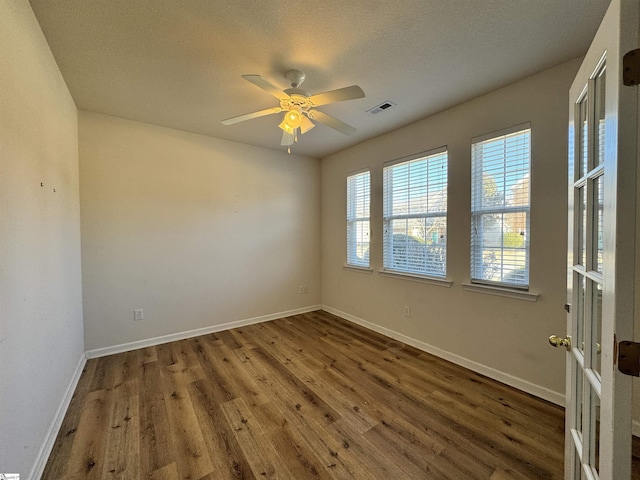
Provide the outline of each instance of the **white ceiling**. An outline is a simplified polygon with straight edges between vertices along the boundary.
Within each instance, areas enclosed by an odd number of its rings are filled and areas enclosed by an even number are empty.
[[[223,119],[278,105],[278,100],[241,78],[241,74],[259,74],[283,89],[289,87],[283,73],[292,68],[303,69],[307,77],[303,87],[314,94],[358,83],[367,97],[319,108],[357,128],[358,132],[350,138],[321,124],[307,133],[291,149],[296,153],[321,158],[364,140],[395,129],[549,67],[584,54],[605,11],[609,0],[319,0],[315,2],[274,0],[31,0],[32,6],[78,108],[278,150],[280,146],[279,114],[228,126],[220,124]],[[366,114],[367,109],[389,100],[397,105],[377,115]]]

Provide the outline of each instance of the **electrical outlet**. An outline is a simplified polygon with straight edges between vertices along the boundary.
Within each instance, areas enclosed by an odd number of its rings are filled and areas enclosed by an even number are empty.
[[[135,309],[134,312],[134,321],[139,321],[144,319],[144,313],[143,309]]]
[[[411,309],[409,305],[404,305],[404,313],[403,313],[405,317],[410,317],[411,315]]]
[[[304,294],[308,292],[308,287],[305,285],[300,285],[298,291],[299,294]]]

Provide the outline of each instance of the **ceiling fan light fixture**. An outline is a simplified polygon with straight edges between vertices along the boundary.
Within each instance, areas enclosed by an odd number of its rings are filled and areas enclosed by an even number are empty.
[[[287,119],[285,115],[285,119],[279,124],[279,128],[280,128],[285,132],[292,135],[294,134],[295,129],[287,123]]]
[[[290,127],[294,129],[299,127],[301,123],[301,119],[302,115],[301,114],[298,110],[294,109],[290,109],[286,114],[285,119],[286,122]]]
[[[280,123],[279,127],[284,131],[291,134],[295,133],[296,129],[300,127],[303,119],[302,114],[298,109],[294,108],[290,108],[285,114],[283,121]]]
[[[307,117],[303,115],[301,118],[300,131],[301,134],[304,134],[310,130],[315,127],[315,124]]]

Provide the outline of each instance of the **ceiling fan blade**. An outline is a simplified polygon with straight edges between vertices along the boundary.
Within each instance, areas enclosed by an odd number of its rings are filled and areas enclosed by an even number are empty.
[[[280,100],[285,100],[291,97],[287,94],[259,75],[251,74],[246,75],[242,75],[242,79],[243,78],[253,84],[264,90],[268,93]]]
[[[290,146],[294,144],[295,140],[295,135],[286,131],[283,131],[282,139],[281,142],[281,146]]]
[[[357,129],[341,121],[334,117],[322,112],[318,110],[309,110],[307,114],[311,119],[315,120],[340,132],[344,134],[349,136],[357,132]]]
[[[311,96],[309,99],[313,104],[315,106],[319,106],[327,104],[366,97],[363,91],[358,85],[353,85],[351,86],[326,92]]]
[[[244,121],[280,112],[284,110],[280,107],[273,107],[271,108],[251,113],[238,116],[223,120],[221,121],[225,125],[230,125]]]

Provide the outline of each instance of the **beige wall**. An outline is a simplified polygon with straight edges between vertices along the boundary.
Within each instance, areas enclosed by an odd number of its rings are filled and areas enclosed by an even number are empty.
[[[319,161],[308,158],[92,113],[79,111],[79,140],[81,185],[83,294],[84,298],[86,350],[93,350],[312,306],[320,303],[319,182]],[[145,320],[133,322],[135,308],[144,308]],[[299,285],[308,286],[308,294],[298,294]]]
[[[322,165],[322,277],[323,303],[330,308],[412,339],[423,346],[454,360],[547,398],[560,402],[564,391],[564,351],[552,349],[546,340],[551,333],[562,334],[566,331],[564,306],[566,294],[566,208],[568,88],[579,65],[577,60],[562,65],[324,159]],[[469,281],[470,243],[470,138],[531,121],[532,137],[530,290],[539,294],[537,301],[533,302],[465,291],[460,283]],[[448,278],[454,282],[449,288],[382,276],[376,272],[382,268],[382,164],[386,161],[438,147],[447,145],[449,155]],[[367,167],[372,171],[372,234],[371,257],[373,274],[345,270],[345,178],[349,172]],[[411,317],[403,317],[403,305],[410,305]]]
[[[66,396],[66,392],[83,360],[83,338],[80,261],[80,242],[76,108],[27,1],[9,0],[0,3],[0,472],[17,472],[26,480],[41,466],[43,444],[52,441],[52,427]]]

